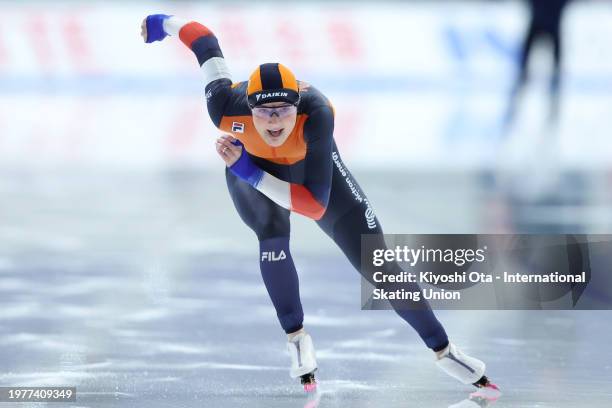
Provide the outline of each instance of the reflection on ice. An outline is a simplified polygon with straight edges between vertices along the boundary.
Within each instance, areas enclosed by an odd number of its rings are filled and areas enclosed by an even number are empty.
[[[449,408],[484,408],[492,406],[502,395],[501,391],[492,388],[486,387],[473,392],[469,396],[469,397],[457,403],[450,405]]]

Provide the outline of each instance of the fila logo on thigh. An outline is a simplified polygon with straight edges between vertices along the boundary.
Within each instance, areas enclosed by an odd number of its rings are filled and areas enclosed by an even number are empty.
[[[261,261],[275,262],[286,259],[286,255],[283,249],[278,254],[274,251],[265,251],[261,253]]]

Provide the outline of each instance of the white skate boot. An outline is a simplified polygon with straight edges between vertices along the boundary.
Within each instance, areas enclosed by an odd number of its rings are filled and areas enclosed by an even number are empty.
[[[291,341],[288,341],[287,348],[291,358],[291,363],[290,374],[291,378],[295,378],[300,377],[305,391],[310,392],[316,390],[316,383],[313,372],[317,370],[317,365],[315,353],[311,336],[304,332],[293,337]]]
[[[436,363],[438,367],[451,376],[466,384],[472,384],[478,388],[489,387],[497,390],[499,388],[494,384],[492,384],[484,374],[486,368],[485,363],[475,358],[468,356],[456,347],[453,343],[449,343],[449,345],[438,358]]]

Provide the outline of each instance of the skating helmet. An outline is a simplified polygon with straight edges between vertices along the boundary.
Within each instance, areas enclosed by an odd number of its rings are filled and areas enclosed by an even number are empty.
[[[251,108],[265,103],[274,102],[286,102],[297,106],[300,98],[299,93],[298,83],[293,73],[286,67],[279,63],[265,63],[256,68],[251,75],[248,82],[247,93],[247,97],[248,103]]]

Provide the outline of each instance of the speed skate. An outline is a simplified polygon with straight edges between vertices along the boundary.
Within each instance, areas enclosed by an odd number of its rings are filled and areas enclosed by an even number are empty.
[[[317,385],[314,374],[317,369],[317,363],[312,339],[309,334],[303,332],[298,334],[288,341],[287,346],[288,351],[291,358],[291,363],[290,374],[291,378],[300,378],[302,384],[306,392],[315,392]]]
[[[453,343],[449,344],[438,357],[436,364],[440,369],[452,377],[465,384],[471,384],[480,389],[487,389],[499,391],[498,386],[494,384],[484,375],[486,367],[485,363],[464,353]]]

